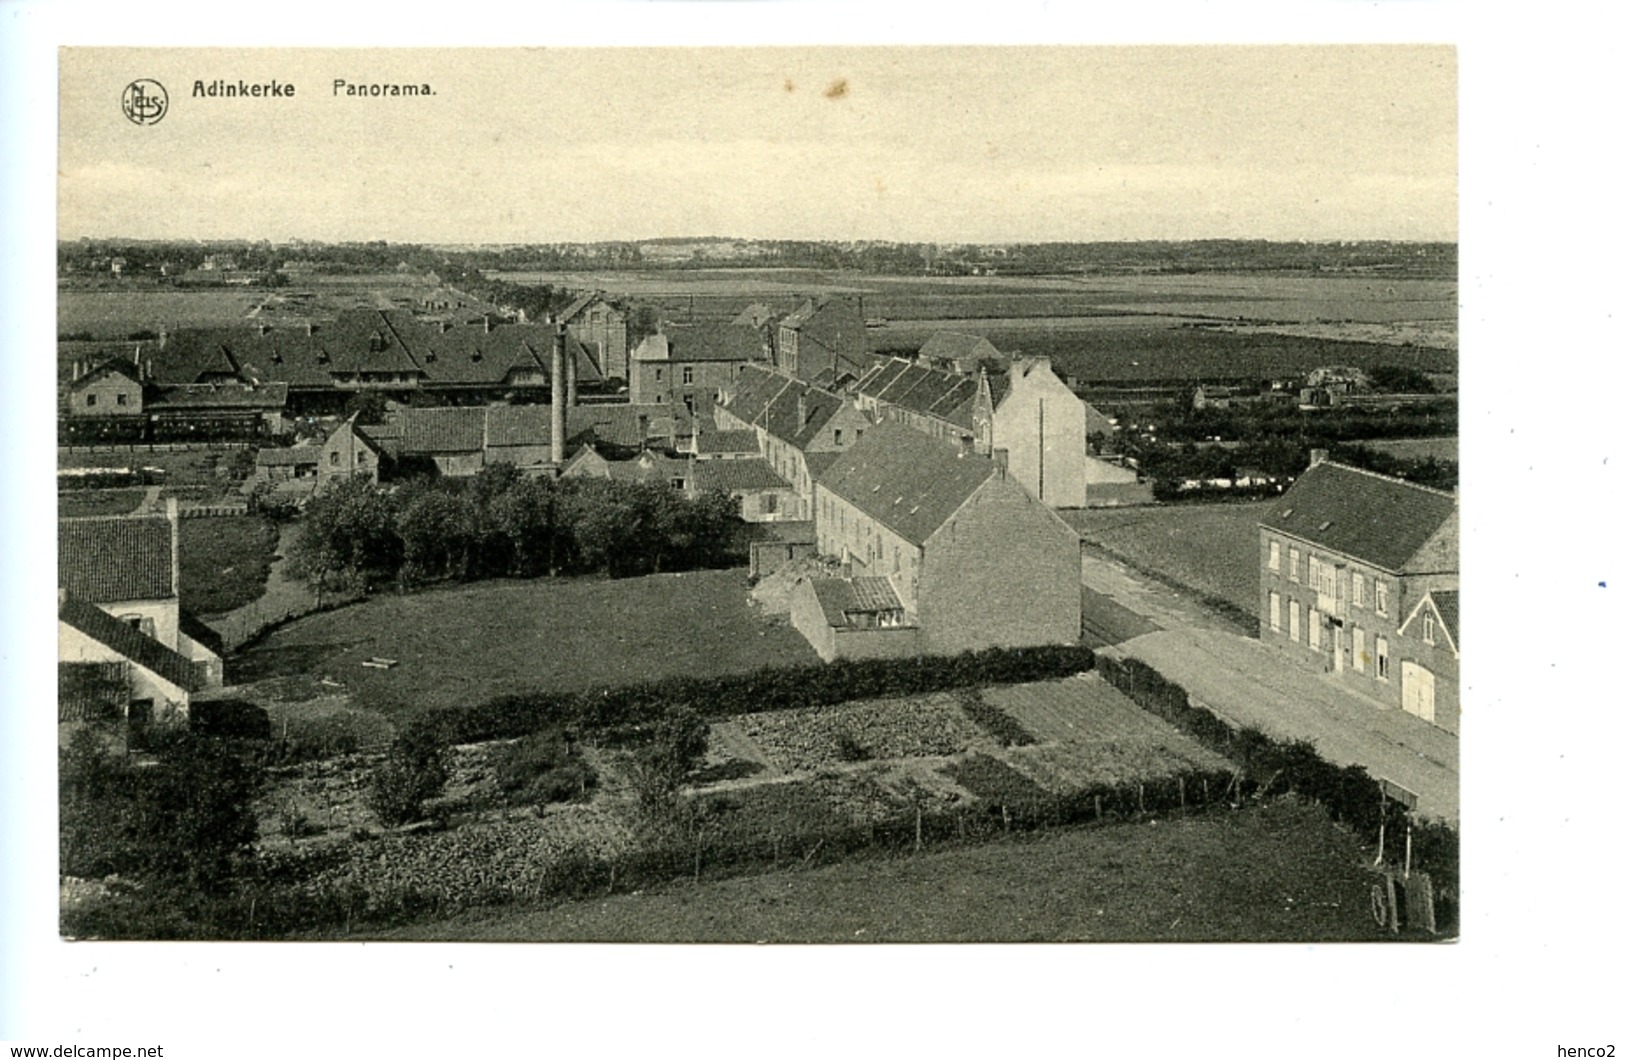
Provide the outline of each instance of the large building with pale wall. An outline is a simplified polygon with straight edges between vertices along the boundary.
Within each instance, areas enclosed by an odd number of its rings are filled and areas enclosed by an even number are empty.
[[[216,636],[180,608],[179,535],[176,501],[170,499],[164,513],[59,520],[58,545],[59,665],[63,694],[59,701],[59,723],[68,726],[101,720],[119,723],[129,732],[153,724],[184,722],[194,693],[223,684],[223,670]],[[103,679],[88,682],[82,679],[92,670]]]
[[[838,386],[843,378],[861,376],[869,367],[868,343],[865,323],[856,304],[848,299],[826,296],[806,300],[778,323],[777,367],[793,376],[819,386]]]
[[[802,603],[791,612],[817,650],[834,645],[834,657],[923,652],[942,655],[995,646],[1012,647],[1076,642],[1080,626],[1079,542],[1075,533],[1008,473],[1002,463],[897,424],[880,424],[831,462],[818,478],[813,501],[818,550],[850,572],[851,592],[809,581],[796,589]],[[859,602],[844,625],[831,623],[832,598],[849,596]],[[884,579],[896,601],[894,608],[879,590],[873,578]]]
[[[1363,693],[1451,731],[1457,731],[1460,706],[1456,667],[1458,662],[1459,514],[1457,498],[1452,494],[1324,460],[1318,453],[1314,463],[1270,508],[1260,523],[1260,637]]]
[[[565,326],[570,336],[594,357],[605,378],[629,379],[629,358],[628,314],[626,310],[609,299],[601,291],[580,296],[560,313],[556,322]]]

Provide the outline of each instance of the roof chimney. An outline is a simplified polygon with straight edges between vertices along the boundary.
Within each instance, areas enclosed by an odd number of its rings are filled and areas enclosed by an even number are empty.
[[[797,403],[797,428],[801,429],[807,426],[809,419],[809,412],[806,399],[806,391],[803,389],[798,392]]]

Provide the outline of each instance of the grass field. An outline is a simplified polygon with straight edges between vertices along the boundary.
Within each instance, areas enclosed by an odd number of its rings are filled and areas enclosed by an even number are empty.
[[[240,324],[252,309],[264,299],[266,292],[240,288],[228,290],[208,289],[196,290],[146,289],[122,291],[58,290],[58,334],[89,334],[99,339],[125,339],[135,332],[144,330],[156,332],[160,327],[210,327]]]
[[[239,682],[299,675],[329,676],[353,694],[356,707],[391,713],[477,702],[496,694],[534,688],[573,690],[679,675],[745,672],[763,667],[816,663],[817,657],[787,622],[765,620],[747,604],[745,571],[731,570],[664,575],[615,581],[595,579],[496,581],[405,595],[385,595],[333,612],[307,617],[277,631],[233,664]],[[400,665],[386,671],[360,665],[374,656],[397,659]]]
[[[1361,443],[1367,447],[1399,458],[1419,460],[1430,458],[1454,462],[1459,462],[1459,439],[1455,437],[1375,440]]]
[[[258,516],[183,519],[180,523],[181,598],[188,610],[200,615],[223,614],[256,600],[263,594],[278,540],[277,529],[272,523]]]
[[[751,942],[1181,941],[1375,941],[1390,937],[1376,928],[1366,905],[1371,878],[1361,864],[1369,858],[1353,837],[1315,808],[1280,800],[1238,812],[1220,810],[1183,819],[1135,822],[1054,832],[971,848],[700,883],[675,883],[647,891],[494,916],[476,914],[402,929],[387,938],[488,941]]]
[[[58,516],[63,518],[76,517],[123,515],[132,513],[140,506],[146,495],[146,490],[139,488],[115,488],[111,489],[87,489],[63,491],[58,493]]]
[[[1256,619],[1258,607],[1258,522],[1271,502],[1177,505],[1114,509],[1093,509],[1068,514],[1068,522],[1089,543],[1133,565],[1174,583],[1230,603]]]

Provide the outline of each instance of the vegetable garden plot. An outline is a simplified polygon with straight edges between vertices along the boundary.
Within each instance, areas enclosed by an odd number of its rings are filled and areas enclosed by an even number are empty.
[[[1054,794],[1108,787],[1118,787],[1199,772],[1225,771],[1234,768],[1226,760],[1175,734],[1171,739],[1152,737],[1084,744],[1054,744],[1010,749],[1002,755],[1006,762]]]
[[[736,719],[740,730],[760,747],[777,766],[792,773],[853,761],[956,754],[987,740],[963,715],[952,692],[926,696],[854,702],[825,708],[752,714]]]
[[[1057,680],[991,687],[983,690],[983,698],[989,704],[1006,712],[1040,741],[1082,741],[1119,740],[1143,737],[1167,738],[1177,736],[1176,731],[1139,707],[1095,674]]]

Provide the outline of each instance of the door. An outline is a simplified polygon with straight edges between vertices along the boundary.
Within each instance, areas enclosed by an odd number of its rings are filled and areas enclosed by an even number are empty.
[[[1344,671],[1344,660],[1343,627],[1334,624],[1332,628],[1333,646],[1333,662],[1334,672],[1340,674]]]
[[[1413,662],[1404,661],[1401,668],[1403,709],[1429,722],[1434,722],[1435,708],[1434,696],[1435,688],[1434,675],[1427,669]]]

